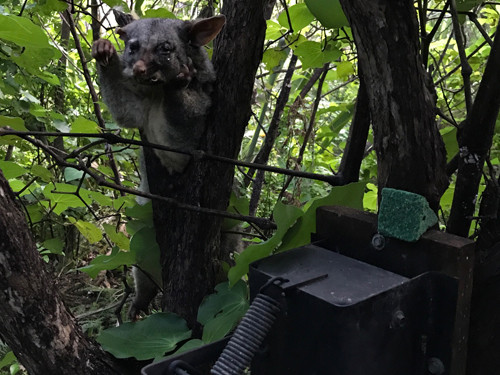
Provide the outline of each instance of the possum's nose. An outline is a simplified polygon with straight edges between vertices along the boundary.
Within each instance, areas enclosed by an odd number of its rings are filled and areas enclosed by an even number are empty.
[[[145,62],[142,60],[138,60],[133,66],[133,72],[134,76],[144,76],[146,73],[147,72],[147,68]]]

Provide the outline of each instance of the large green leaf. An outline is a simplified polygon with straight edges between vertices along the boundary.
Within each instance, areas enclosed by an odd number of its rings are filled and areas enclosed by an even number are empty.
[[[267,20],[266,39],[269,40],[275,40],[281,37],[284,33],[282,27],[276,22],[272,20]]]
[[[53,74],[45,70],[49,63],[53,60],[59,58],[61,54],[58,49],[51,45],[45,31],[40,27],[36,25],[27,18],[10,15],[0,15],[0,39],[13,43],[23,48],[21,53],[16,52],[10,53],[10,59],[20,66],[27,70],[28,73],[39,77],[52,84],[59,84],[59,79]]]
[[[233,213],[244,215],[248,215],[249,209],[249,200],[246,196],[238,197],[234,194],[236,193],[232,192],[230,197],[230,201],[227,210],[228,212]],[[227,231],[242,223],[241,221],[232,219],[225,218],[223,223],[222,230]]]
[[[50,238],[52,239],[48,239],[41,243],[41,247],[42,247],[48,251],[49,253],[63,255],[64,244],[62,240],[59,238]]]
[[[283,251],[305,245],[311,242],[310,235],[316,231],[316,211],[318,207],[336,205],[350,207],[363,210],[363,198],[365,186],[365,182],[358,182],[342,186],[335,186],[326,197],[316,199],[309,201],[305,208],[306,210],[304,214],[287,232],[283,238],[282,242],[277,251]]]
[[[134,254],[129,252],[119,251],[118,247],[114,247],[110,255],[100,255],[95,258],[86,266],[79,268],[79,270],[84,272],[90,276],[91,278],[95,278],[98,274],[100,272],[104,270],[113,270],[117,268],[125,265],[130,266],[135,263],[135,259]]]
[[[216,293],[206,297],[200,306],[197,319],[204,326],[202,340],[206,343],[213,342],[222,338],[230,332],[244,315],[248,309],[248,293],[246,283],[240,280],[230,289],[228,282],[219,284],[215,287]]]
[[[9,161],[0,161],[0,170],[2,170],[4,176],[7,180],[19,177],[27,173],[26,169],[20,166],[16,163]]]
[[[0,15],[0,39],[6,40],[14,43],[22,47],[33,47],[39,49],[47,48],[51,50],[58,51],[49,42],[49,40],[43,29],[36,25],[27,18],[23,17],[19,17],[12,15]]]
[[[161,285],[161,273],[160,250],[156,240],[156,236],[154,228],[148,227],[143,227],[131,237],[130,244],[130,252],[134,255],[136,264],[150,275],[158,285]]]
[[[79,117],[72,123],[71,128],[71,132],[74,133],[99,133],[100,131],[98,124],[93,121],[87,119],[83,117]]]
[[[272,214],[277,225],[277,229],[274,235],[266,241],[258,244],[254,244],[249,246],[235,258],[235,264],[229,271],[228,276],[231,285],[235,285],[248,271],[249,265],[252,262],[270,255],[280,244],[284,235],[285,235],[288,230],[303,213],[299,208],[292,206],[288,206],[278,201]]]
[[[71,167],[66,167],[64,170],[64,177],[67,183],[68,182],[69,182],[81,179],[84,174],[84,172]]]
[[[459,149],[457,138],[457,127],[450,126],[439,130],[444,142],[447,154],[447,163],[458,153]]]
[[[481,0],[457,0],[456,2],[457,10],[461,12],[465,12],[469,11],[474,7],[484,2]]]
[[[99,242],[103,237],[103,235],[101,231],[95,224],[81,220],[76,220],[74,224],[81,234],[87,239],[89,243],[93,244]]]
[[[339,0],[305,0],[305,3],[310,11],[320,22],[324,27],[329,28],[338,28],[342,27],[349,26],[349,24],[340,4]]]
[[[143,320],[133,323],[125,323],[119,326],[102,331],[97,340],[102,345],[103,349],[111,353],[117,358],[125,358],[134,357],[139,360],[146,360],[160,357],[176,348],[178,343],[191,337],[191,332],[188,328],[185,320],[172,313],[158,313],[149,316]]]
[[[20,131],[25,131],[29,130],[25,127],[25,123],[23,119],[19,117],[0,116],[0,127],[7,126],[8,126],[15,130]]]
[[[164,8],[160,8],[158,9],[148,9],[144,14],[144,18],[164,18],[175,19],[176,17],[173,13]]]
[[[288,8],[288,14],[290,18],[291,24],[291,29],[292,29],[296,32],[309,25],[314,19],[314,15],[312,14],[304,3],[300,3],[292,6]],[[278,18],[278,21],[281,26],[289,30],[290,27],[286,11],[282,11]]]
[[[17,359],[12,351],[8,351],[0,361],[0,369],[1,369],[14,363],[17,362]]]
[[[44,196],[51,201],[51,207],[53,208],[53,212],[59,215],[65,210],[69,208],[86,207],[82,199],[89,205],[93,202],[89,197],[90,193],[87,189],[79,189],[78,193],[82,200],[77,195],[69,193],[76,193],[77,189],[77,186],[68,184],[58,183],[53,184],[51,183],[46,186],[43,190]]]
[[[341,51],[330,43],[329,42],[324,49],[321,43],[312,41],[305,41],[296,46],[294,49],[295,54],[299,57],[302,63],[302,68],[305,69],[309,68],[322,67],[325,63],[332,62],[336,60],[342,55]]]
[[[52,174],[49,169],[46,168],[40,165],[33,165],[31,169],[31,173],[35,176],[39,177],[45,182],[50,182],[52,178]]]
[[[125,234],[117,230],[116,226],[104,223],[103,227],[106,233],[110,239],[112,241],[121,249],[126,250],[128,251],[130,247],[130,241]]]

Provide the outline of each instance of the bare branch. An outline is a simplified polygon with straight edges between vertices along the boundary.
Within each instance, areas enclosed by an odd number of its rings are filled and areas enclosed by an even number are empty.
[[[15,134],[28,142],[41,149],[53,158],[58,165],[65,167],[70,167],[84,172],[94,179],[99,186],[103,186],[126,193],[151,199],[159,200],[167,203],[172,208],[179,209],[206,214],[210,215],[253,223],[264,229],[276,229],[275,223],[267,219],[248,216],[208,208],[200,207],[182,203],[170,198],[133,189],[109,181],[102,175],[93,171],[93,169],[87,166],[81,161],[77,164],[68,162],[50,147],[38,140],[27,135]],[[3,129],[0,128],[0,135],[6,135]]]

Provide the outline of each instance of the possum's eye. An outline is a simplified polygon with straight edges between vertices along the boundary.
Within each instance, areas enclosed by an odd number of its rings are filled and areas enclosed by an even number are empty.
[[[139,50],[140,46],[139,41],[135,40],[130,40],[128,45],[129,53],[132,54],[136,53]]]
[[[158,45],[157,44],[156,51],[160,54],[168,54],[174,50],[174,48],[170,43],[166,42],[165,42]]]

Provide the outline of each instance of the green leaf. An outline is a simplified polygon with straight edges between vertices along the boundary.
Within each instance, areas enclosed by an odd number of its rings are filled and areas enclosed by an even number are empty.
[[[287,29],[293,29],[294,31],[298,31],[307,26],[314,20],[314,15],[312,14],[304,3],[299,3],[288,8],[288,12],[292,26],[290,27],[286,11],[282,11],[278,18],[278,21],[281,26]]]
[[[157,9],[148,9],[144,14],[144,18],[163,18],[176,19],[176,16],[171,12],[164,8],[159,8]]]
[[[25,127],[25,123],[23,119],[18,117],[0,116],[0,127],[7,126],[8,126],[15,130],[20,131],[27,131],[29,130]]]
[[[79,270],[84,272],[90,276],[91,278],[95,278],[98,274],[100,272],[104,270],[113,270],[117,268],[125,265],[130,266],[135,263],[135,259],[134,254],[129,252],[119,251],[118,247],[114,247],[110,255],[100,255],[95,258],[86,266],[79,268]]]
[[[14,363],[17,362],[17,359],[12,351],[8,351],[0,361],[0,369],[1,369]]]
[[[38,205],[30,205],[26,206],[27,213],[29,216],[31,223],[35,224],[36,223],[40,222],[43,218],[44,215],[40,206]]]
[[[305,0],[305,3],[310,11],[318,20],[324,27],[329,28],[338,28],[342,27],[349,26],[348,20],[347,19],[340,4],[339,0]]]
[[[74,223],[74,224],[83,236],[92,244],[100,241],[101,240],[103,236],[101,231],[95,224],[88,222],[80,220],[79,220]]]
[[[52,173],[46,168],[40,165],[35,164],[37,165],[33,165],[31,169],[31,173],[35,176],[39,177],[45,182],[50,182],[52,178]]]
[[[104,223],[103,226],[105,232],[113,243],[115,243],[120,249],[127,250],[127,252],[130,248],[130,241],[125,234],[116,230],[116,226]]]
[[[154,228],[148,227],[143,227],[131,237],[130,244],[130,252],[134,255],[136,264],[150,275],[158,285],[161,285],[161,273],[160,250],[156,240],[156,236]]]
[[[249,200],[246,196],[238,197],[234,194],[236,193],[232,192],[230,198],[229,207],[228,205],[227,211],[231,213],[235,213],[243,215],[248,215],[249,209]],[[225,231],[229,230],[241,224],[241,221],[237,220],[229,219],[224,219],[222,230]]]
[[[234,328],[244,315],[249,308],[247,285],[240,279],[231,289],[228,282],[222,283],[216,286],[216,293],[206,297],[200,306],[197,319],[200,323],[204,325],[202,340],[206,343],[214,342],[224,337]]]
[[[206,296],[200,306],[197,315],[197,320],[203,325],[207,324],[212,319],[225,310],[231,310],[236,307],[237,308],[248,304],[248,289],[246,283],[240,279],[232,288],[227,281],[219,284],[214,288],[216,293]]]
[[[53,208],[53,212],[58,215],[68,208],[85,207],[85,205],[82,201],[77,195],[68,193],[76,193],[77,189],[77,186],[68,184],[58,183],[53,184],[51,183],[46,186],[43,191],[44,196],[51,201],[51,205]],[[84,189],[79,189],[80,198],[84,199],[89,206],[92,202],[89,197],[89,191]]]
[[[457,138],[457,128],[453,126],[451,126],[440,129],[440,132],[444,142],[447,154],[447,163],[458,153],[459,149]]]
[[[60,120],[55,120],[53,123],[53,125],[58,131],[63,132],[69,132],[71,128],[66,121]]]
[[[188,341],[184,344],[177,350],[175,351],[174,355],[177,355],[200,347],[204,345],[205,344],[202,340],[198,339],[193,339]]]
[[[68,182],[74,181],[76,180],[80,180],[84,174],[84,172],[71,167],[66,167],[64,170],[64,177],[67,183]]]
[[[10,15],[0,15],[0,39],[12,42],[22,47],[34,47],[38,49],[46,48],[52,50],[56,50],[49,42],[49,40],[43,29],[36,25],[27,18]]]
[[[2,170],[4,177],[8,180],[21,176],[27,173],[26,169],[13,162],[9,161],[0,161],[0,170]]]
[[[378,210],[378,190],[377,186],[369,182],[366,186],[367,191],[366,189],[363,199],[363,205],[364,209],[373,212],[377,212]]]
[[[41,8],[43,14],[48,15],[49,15],[53,12],[61,12],[67,9],[68,5],[67,3],[57,0],[41,0],[37,1],[37,6],[36,8],[37,10]]]
[[[484,2],[481,0],[458,0],[456,1],[457,11],[462,12],[467,12],[469,11],[476,6]]]
[[[279,65],[281,61],[286,59],[287,57],[287,52],[284,50],[280,48],[270,48],[272,49],[268,49],[264,52],[262,61],[265,65],[267,69],[271,71],[271,70]]]
[[[283,31],[282,33],[282,27],[276,22],[272,20],[267,20],[266,39],[267,40],[275,40],[281,37],[284,33]]]
[[[93,121],[87,119],[83,117],[79,117],[72,123],[71,128],[71,133],[99,133],[100,129],[98,125]]]
[[[53,239],[48,239],[41,243],[41,246],[49,251],[50,253],[55,254],[63,255],[64,244],[62,240],[58,238],[51,238]]]
[[[289,229],[303,213],[299,208],[292,206],[288,206],[278,201],[273,212],[273,216],[278,227],[274,235],[266,241],[258,244],[252,244],[239,254],[233,267],[228,271],[228,277],[230,285],[234,285],[248,272],[249,266],[252,262],[270,255],[280,244],[283,237]]]
[[[153,223],[152,219],[153,215],[152,204],[153,203],[149,202],[143,205],[135,204],[135,205],[131,207],[127,207],[125,211],[126,215],[132,218],[138,219],[140,220],[144,220],[151,223],[151,227]]]
[[[345,80],[347,80],[353,73],[354,75],[354,69],[353,64],[349,61],[343,61],[345,62],[341,62],[337,63],[337,65],[336,70],[338,79]]]
[[[455,191],[455,187],[452,183],[448,188],[442,196],[440,200],[440,205],[443,210],[448,211],[450,210],[453,202],[453,199]]]
[[[93,192],[90,192],[90,197],[95,201],[101,206],[105,206],[112,207],[113,205],[113,200],[111,197],[107,196],[100,192],[95,191],[91,191]]]
[[[323,51],[321,43],[312,41],[306,41],[299,44],[294,50],[295,54],[299,57],[302,62],[302,68],[304,69],[318,67],[322,67],[325,63],[332,62],[338,59],[342,54],[342,52],[331,44],[327,44],[327,45]]]
[[[55,86],[60,84],[60,80],[55,74],[45,71],[34,70],[30,72],[48,83]]]
[[[191,337],[191,332],[188,328],[186,322],[178,316],[172,313],[157,313],[135,323],[125,323],[119,326],[102,331],[97,340],[102,345],[103,349],[111,353],[117,358],[123,358],[134,357],[139,360],[147,360],[162,356],[166,353],[172,351],[176,347],[178,343]]]
[[[128,7],[126,3],[121,0],[104,0],[103,2],[109,6],[111,8],[119,6],[122,6],[122,8],[127,9]]]
[[[305,213],[287,232],[284,236],[281,244],[277,251],[283,251],[302,246],[311,242],[311,234],[316,231],[316,211],[318,207],[334,205],[343,206],[354,208],[361,210],[363,209],[363,198],[365,187],[365,182],[359,182],[341,186],[334,186],[326,197],[316,199],[309,201],[305,208]]]

